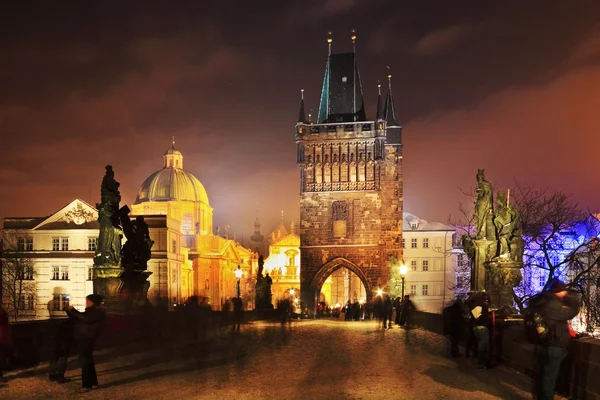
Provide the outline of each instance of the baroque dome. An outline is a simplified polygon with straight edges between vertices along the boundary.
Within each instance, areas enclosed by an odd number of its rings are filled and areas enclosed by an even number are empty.
[[[181,153],[173,147],[164,154],[164,165],[162,169],[151,174],[143,183],[139,189],[135,204],[152,201],[188,201],[202,203],[209,205],[207,193],[201,182],[192,174],[183,170],[183,157]]]

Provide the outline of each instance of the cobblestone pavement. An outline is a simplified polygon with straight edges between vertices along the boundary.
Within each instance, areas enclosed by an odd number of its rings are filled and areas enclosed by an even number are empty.
[[[222,339],[206,348],[180,341],[176,345],[154,344],[149,350],[116,357],[109,353],[100,353],[96,356],[100,387],[88,393],[78,394],[80,383],[76,359],[71,364],[67,375],[74,380],[64,385],[48,382],[43,368],[10,374],[8,385],[0,388],[0,399],[66,399],[74,398],[97,399],[326,399],[518,399],[531,398],[524,383],[516,376],[500,369],[477,370],[472,359],[461,359],[456,362],[445,357],[445,340],[437,335],[417,329],[407,331],[400,328],[382,330],[373,322],[349,322],[320,320],[296,322],[284,329],[279,324],[259,323],[244,325],[242,334]]]

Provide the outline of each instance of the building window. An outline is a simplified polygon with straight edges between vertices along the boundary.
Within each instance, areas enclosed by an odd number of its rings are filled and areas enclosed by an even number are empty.
[[[464,260],[464,255],[462,254],[457,254],[457,265],[459,266],[463,266]]]
[[[422,294],[423,296],[427,296],[428,294],[428,286],[429,285],[426,284],[422,285]]]
[[[417,295],[417,285],[410,285],[410,295],[415,296]]]
[[[423,238],[423,248],[429,248],[429,239],[427,238]]]
[[[191,231],[193,226],[192,215],[191,213],[185,213],[183,214],[182,229],[184,231]]]
[[[539,271],[539,286],[542,287],[545,285],[546,281],[546,276],[543,271]]]
[[[332,225],[333,232],[333,236],[337,238],[342,238],[347,236],[347,228],[348,210],[347,201],[336,201],[332,203],[333,227]]]
[[[60,276],[60,267],[58,266],[52,266],[52,280],[59,280]]]
[[[20,251],[33,251],[33,238],[29,237],[30,238],[18,238],[17,241],[17,250]]]
[[[33,266],[27,265],[29,266],[24,266],[22,270],[20,271],[19,275],[19,279],[22,280],[33,280]]]
[[[52,310],[55,311],[62,311],[69,307],[69,302],[70,296],[65,294],[54,294],[53,297],[52,306]]]
[[[405,238],[402,238],[402,248],[405,249],[406,247],[406,243]]]
[[[417,238],[412,238],[411,241],[411,248],[416,249],[417,247]]]
[[[59,251],[60,249],[60,238],[56,237],[53,237],[52,240],[52,250],[55,251]]]
[[[61,238],[61,249],[62,251],[66,251],[69,250],[69,239],[68,237],[65,237]]]
[[[427,260],[423,260],[422,263],[422,271],[428,271],[429,269],[429,261]]]
[[[88,267],[88,271],[87,278],[88,281],[92,281],[93,279],[93,267],[89,266],[91,267]]]
[[[417,261],[415,260],[411,260],[411,270],[413,271],[417,271]]]
[[[96,251],[97,246],[97,242],[98,238],[96,237],[88,237],[88,251]]]
[[[69,280],[69,267],[67,266],[61,266],[60,269],[60,280]]]
[[[177,253],[177,243],[176,239],[173,239],[172,242],[172,253],[178,254]]]
[[[32,294],[21,294],[18,299],[18,303],[17,305],[18,309],[22,311],[26,311],[35,310],[35,296]]]

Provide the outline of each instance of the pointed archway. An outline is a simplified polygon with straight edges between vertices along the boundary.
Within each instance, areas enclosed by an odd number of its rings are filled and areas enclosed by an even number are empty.
[[[322,287],[328,277],[332,275],[337,270],[341,268],[345,268],[347,269],[358,277],[365,289],[367,302],[371,300],[373,296],[373,286],[363,271],[359,266],[347,259],[342,257],[337,257],[327,262],[320,267],[310,280],[302,280],[301,287],[302,300],[306,308],[307,307],[311,311],[319,300]]]

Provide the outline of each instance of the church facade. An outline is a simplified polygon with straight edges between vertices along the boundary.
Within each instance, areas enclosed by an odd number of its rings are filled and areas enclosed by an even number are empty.
[[[328,53],[317,122],[306,119],[303,98],[298,122],[295,128],[295,139],[297,146],[297,163],[300,169],[300,188],[301,288],[303,305],[311,312],[318,301],[322,285],[333,272],[343,266],[357,275],[365,287],[368,301],[378,289],[385,290],[389,282],[392,254],[398,260],[402,258],[402,152],[401,125],[397,122],[391,90],[391,75],[386,101],[383,105],[380,92],[376,118],[367,118],[363,99],[361,82],[355,53],[331,54],[331,39]]]

